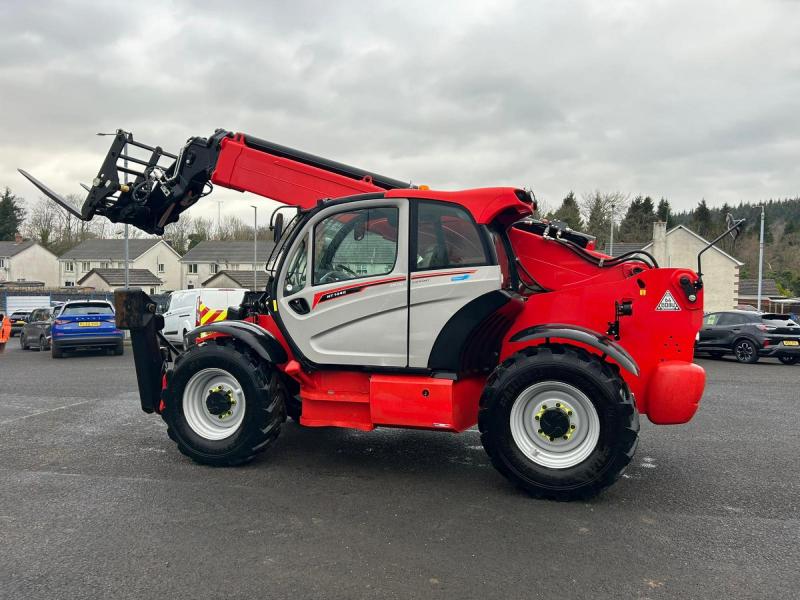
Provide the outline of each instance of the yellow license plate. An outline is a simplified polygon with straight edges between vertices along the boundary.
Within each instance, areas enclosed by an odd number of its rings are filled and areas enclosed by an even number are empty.
[[[15,325],[23,325],[26,323],[23,321],[16,321]]]
[[[782,343],[786,346],[796,346],[800,345],[800,342],[793,340],[786,340]]]
[[[102,324],[99,322],[80,322],[79,325],[81,327],[98,327]]]

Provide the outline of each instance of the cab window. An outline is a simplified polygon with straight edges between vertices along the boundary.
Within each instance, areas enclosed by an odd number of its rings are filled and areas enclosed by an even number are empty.
[[[416,270],[440,269],[473,266],[481,266],[490,264],[482,238],[473,220],[467,211],[455,205],[418,201],[416,232]]]
[[[322,285],[339,281],[382,275],[392,272],[397,259],[398,243],[398,220],[399,212],[396,207],[379,207],[346,211],[329,216],[316,225],[314,229],[313,268],[313,285]]]
[[[294,255],[292,256],[284,283],[284,295],[291,295],[303,289],[306,283],[307,249],[307,238],[304,238],[295,251]]]

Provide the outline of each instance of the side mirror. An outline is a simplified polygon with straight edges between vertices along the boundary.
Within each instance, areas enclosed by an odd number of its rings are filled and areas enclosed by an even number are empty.
[[[280,239],[283,231],[283,214],[279,211],[275,216],[273,226],[273,241],[276,242]]]

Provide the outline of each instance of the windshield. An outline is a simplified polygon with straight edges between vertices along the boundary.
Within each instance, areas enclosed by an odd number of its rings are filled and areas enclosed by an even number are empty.
[[[94,315],[113,315],[114,313],[112,308],[110,305],[102,303],[97,303],[95,304],[86,304],[66,306],[60,316],[71,316]]]
[[[295,231],[298,227],[305,219],[306,213],[299,210],[285,228],[281,236],[274,246],[266,265],[266,270],[269,275],[276,276],[275,271],[283,256],[288,249],[287,242],[292,238]]]

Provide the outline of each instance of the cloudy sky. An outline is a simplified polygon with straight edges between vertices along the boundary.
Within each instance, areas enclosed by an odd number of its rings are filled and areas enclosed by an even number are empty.
[[[496,185],[530,186],[551,207],[571,189],[581,193],[596,189],[668,197],[676,209],[689,208],[704,196],[711,205],[800,195],[800,2],[787,0],[713,1],[525,1],[279,2],[258,1],[126,3],[67,1],[49,3],[0,0],[0,184],[33,201],[38,193],[15,172],[23,166],[63,193],[75,193],[95,175],[109,143],[94,132],[127,128],[140,140],[176,150],[188,136],[209,134],[219,127],[248,133],[398,178],[446,189]],[[252,198],[219,189],[215,198],[224,200],[223,213],[250,218]],[[217,205],[210,199],[192,212],[216,217]]]

